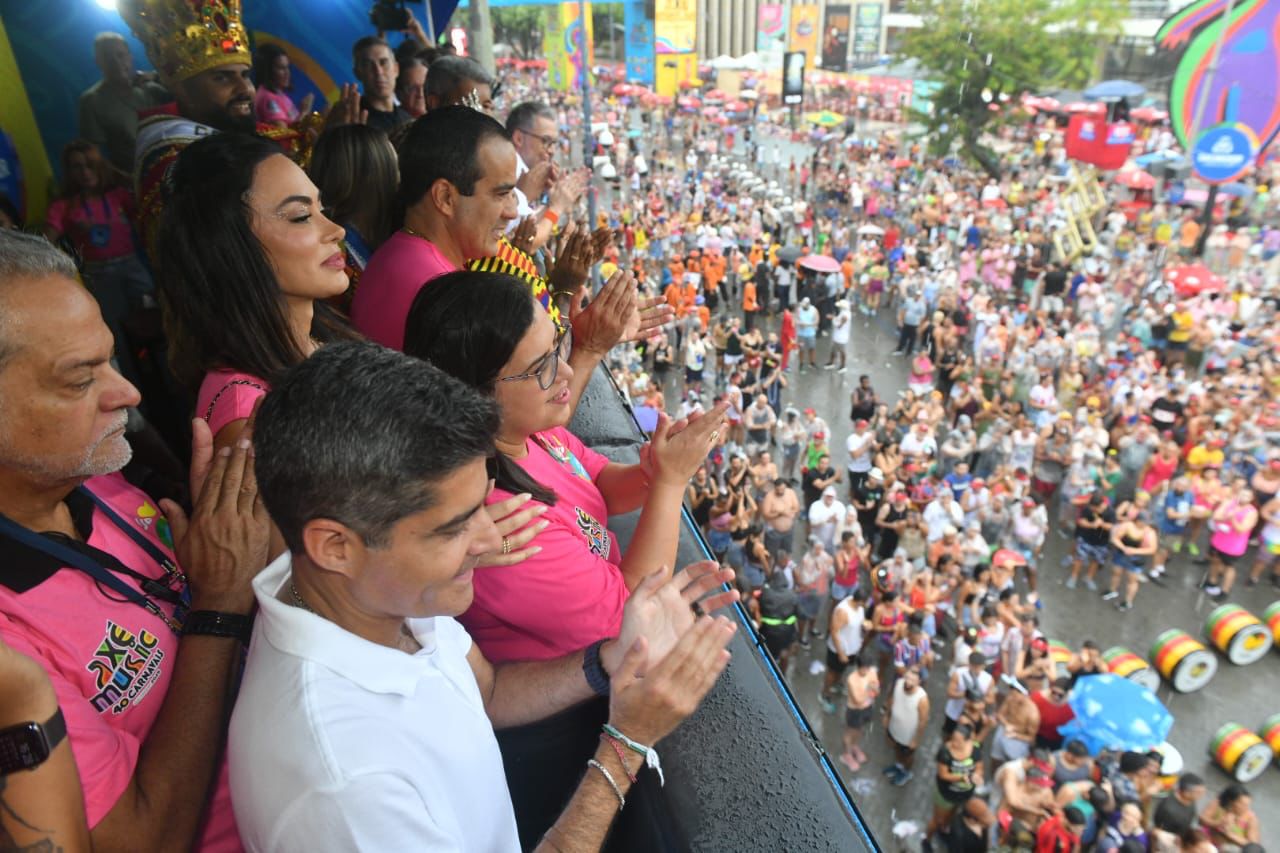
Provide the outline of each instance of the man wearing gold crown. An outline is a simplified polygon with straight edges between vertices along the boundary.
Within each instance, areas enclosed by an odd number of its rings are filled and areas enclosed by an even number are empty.
[[[176,101],[152,112],[139,126],[134,173],[139,222],[149,245],[163,204],[163,180],[180,151],[196,139],[220,131],[248,132],[275,139],[290,156],[301,157],[311,137],[301,125],[311,120],[305,117],[299,126],[283,127],[257,123],[254,113],[255,87],[250,77],[251,57],[241,15],[241,0],[121,0],[118,10],[137,38],[144,44],[147,55]],[[328,122],[350,114],[355,95],[353,87],[344,87],[342,109],[332,111]]]

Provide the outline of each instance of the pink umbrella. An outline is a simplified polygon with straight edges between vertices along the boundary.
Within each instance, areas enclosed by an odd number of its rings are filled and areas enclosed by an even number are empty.
[[[1106,107],[1103,103],[1081,102],[1076,102],[1068,105],[1066,109],[1068,113],[1082,113],[1094,115],[1104,115],[1106,112]]]
[[[803,257],[796,263],[800,266],[813,271],[826,273],[839,271],[841,267],[839,263],[833,257],[825,255],[815,255],[811,254]]]

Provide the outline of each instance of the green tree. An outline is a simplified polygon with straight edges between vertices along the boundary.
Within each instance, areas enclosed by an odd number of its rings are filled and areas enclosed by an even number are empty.
[[[556,6],[525,5],[521,6],[493,7],[490,12],[496,42],[503,42],[512,45],[523,59],[541,55],[545,17],[549,10],[555,12]]]
[[[1007,112],[990,109],[1004,98],[1013,99],[1025,92],[1054,87],[1080,88],[1094,76],[1098,56],[1108,40],[1118,33],[1123,12],[1120,0],[915,0],[910,10],[921,16],[921,27],[911,30],[904,39],[903,55],[916,59],[938,85],[932,96],[933,111],[914,115],[927,127],[930,148],[936,153],[947,153],[957,141],[961,152],[995,177],[1000,173],[999,157],[983,142],[983,134],[1009,119]]]

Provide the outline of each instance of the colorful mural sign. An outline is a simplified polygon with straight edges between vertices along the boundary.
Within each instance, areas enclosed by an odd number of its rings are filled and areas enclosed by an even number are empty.
[[[1230,156],[1224,151],[1221,156],[1234,158],[1243,152],[1246,132],[1253,136],[1253,160],[1265,159],[1269,148],[1280,130],[1280,100],[1274,96],[1280,88],[1280,4],[1272,0],[1195,0],[1167,19],[1154,38],[1160,50],[1183,51],[1170,85],[1169,100],[1170,121],[1173,132],[1186,151],[1203,149],[1205,136],[1221,127],[1238,126],[1240,136],[1225,130],[1213,136],[1204,152],[1211,162],[1218,156],[1212,146],[1231,145]]]
[[[1226,123],[1209,128],[1200,135],[1191,151],[1190,156],[1193,174],[1207,184],[1222,184],[1238,180],[1252,167],[1258,156],[1258,139],[1250,128],[1240,123]]]
[[[758,11],[756,51],[766,57],[766,67],[772,68],[781,67],[783,54],[787,51],[789,8],[780,4],[760,4]]]
[[[806,56],[806,68],[811,68],[815,66],[819,43],[819,17],[821,9],[817,6],[794,6],[791,10],[791,22],[788,49],[792,52],[804,52]]]
[[[626,79],[630,82],[652,86],[654,82],[654,21],[646,15],[646,0],[625,0],[624,12]]]
[[[655,51],[658,55],[672,53],[681,54],[694,52],[696,46],[697,24],[697,8],[694,0],[658,0],[654,3]]]
[[[592,63],[591,3],[563,2],[551,10],[544,33],[544,52],[548,63],[547,80],[550,87],[559,91],[576,91],[582,87],[584,75]]]

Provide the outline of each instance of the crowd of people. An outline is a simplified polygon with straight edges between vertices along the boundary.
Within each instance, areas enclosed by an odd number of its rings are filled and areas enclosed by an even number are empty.
[[[0,665],[20,689],[0,697],[6,720],[43,724],[49,757],[31,777],[6,777],[4,828],[19,843],[90,849],[598,849],[607,841],[658,850],[628,798],[654,796],[641,773],[663,778],[656,743],[695,710],[725,665],[735,622],[706,614],[739,598],[785,675],[816,654],[824,669],[819,705],[843,725],[843,768],[895,787],[934,777],[924,844],[953,850],[1256,851],[1261,831],[1247,791],[1234,783],[1212,798],[1194,773],[1162,785],[1155,752],[1090,753],[1060,733],[1074,680],[1107,669],[1093,640],[1059,664],[1039,627],[1046,583],[1080,607],[1090,591],[1122,613],[1141,607],[1140,590],[1191,573],[1216,601],[1280,576],[1280,472],[1276,300],[1280,222],[1263,174],[1212,230],[1176,206],[1104,210],[1091,252],[1064,258],[1053,242],[1070,210],[1065,152],[1033,126],[1009,139],[999,179],[900,142],[895,132],[794,135],[766,99],[745,126],[594,94],[619,131],[593,152],[611,163],[608,181],[573,163],[582,128],[572,95],[548,91],[536,72],[503,77],[428,42],[413,18],[401,45],[364,35],[351,48],[355,79],[322,115],[292,98],[289,54],[276,44],[191,53],[174,22],[121,7],[160,75],[135,73],[126,41],[105,33],[92,46],[104,79],[81,97],[81,136],[62,152],[63,187],[37,236],[0,231],[0,542],[15,569],[0,584]],[[585,446],[568,427],[588,379],[604,363],[650,433],[638,464],[620,465]],[[860,370],[851,342],[889,328],[907,380],[892,390]],[[1187,296],[1166,281],[1167,268],[1192,259],[1201,237],[1224,288]],[[715,558],[673,572],[683,506]],[[807,391],[822,376],[851,385],[848,411],[818,411]],[[863,745],[878,721],[893,752],[880,780]],[[640,521],[623,549],[608,519],[638,509]],[[939,725],[943,736],[929,773],[915,754]],[[1050,537],[1071,541],[1071,560],[1045,564]],[[600,202],[595,222],[580,219],[589,195]],[[850,425],[842,448],[830,424]]]

